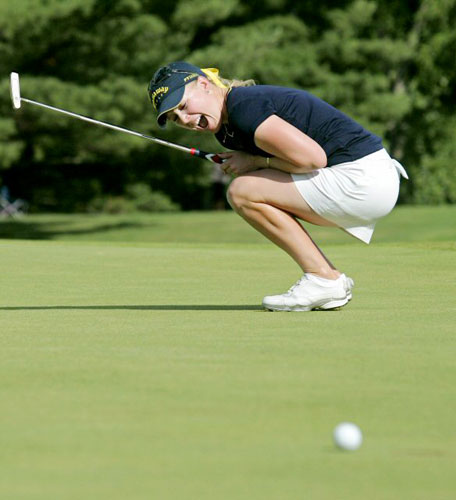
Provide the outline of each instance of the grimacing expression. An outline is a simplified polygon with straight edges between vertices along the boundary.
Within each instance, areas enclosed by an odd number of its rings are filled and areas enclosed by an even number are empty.
[[[200,77],[196,80],[186,85],[184,94],[178,106],[167,113],[167,120],[173,122],[177,125],[184,128],[202,132],[208,132],[215,133],[220,129],[222,122],[222,113],[224,101],[216,87],[204,77]]]

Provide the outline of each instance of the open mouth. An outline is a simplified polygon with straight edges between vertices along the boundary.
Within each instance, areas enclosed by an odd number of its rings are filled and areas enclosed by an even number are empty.
[[[202,115],[201,116],[198,122],[198,126],[203,129],[206,129],[208,125],[208,121],[206,117]]]

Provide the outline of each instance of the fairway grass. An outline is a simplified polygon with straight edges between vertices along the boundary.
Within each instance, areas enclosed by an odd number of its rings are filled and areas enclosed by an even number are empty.
[[[232,214],[183,214],[123,219],[89,220],[83,217],[45,216],[24,219],[30,239],[1,239],[0,355],[1,409],[0,499],[196,499],[427,500],[456,498],[456,438],[454,418],[456,411],[456,248],[453,228],[441,221],[455,215],[454,209],[441,209],[433,224],[424,224],[432,209],[407,209],[384,221],[373,245],[366,246],[342,234],[322,228],[319,239],[329,257],[355,280],[354,300],[339,312],[271,313],[260,310],[264,294],[284,292],[299,276],[298,268],[285,254],[258,236]],[[337,423],[348,420],[360,425],[365,441],[358,452],[341,452],[333,446],[331,432]],[[99,232],[111,224],[117,228]]]

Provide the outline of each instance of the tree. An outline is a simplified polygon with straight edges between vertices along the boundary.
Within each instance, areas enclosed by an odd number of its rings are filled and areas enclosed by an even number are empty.
[[[415,17],[409,36],[409,42],[413,50],[414,57],[409,66],[409,79],[408,88],[413,100],[413,106],[406,118],[407,125],[402,132],[404,139],[404,154],[411,163],[412,184],[407,199],[422,203],[456,203],[456,171],[454,167],[456,136],[456,122],[454,118],[456,110],[456,68],[454,63],[456,51],[456,33],[454,29],[456,21],[456,0],[423,0]]]
[[[20,72],[22,94],[32,99],[126,127],[153,133],[155,128],[146,92],[146,73],[151,74],[160,63],[161,54],[152,47],[166,46],[170,31],[163,20],[153,14],[144,13],[141,2],[130,0],[107,2],[92,0],[77,1],[63,0],[48,1],[1,2],[0,49],[2,74],[7,75],[12,70]],[[95,128],[81,122],[26,105],[18,113],[12,113],[6,90],[8,84],[6,78],[2,82],[4,97],[0,103],[4,118],[0,122],[3,138],[0,142],[1,164],[5,181],[12,183],[16,190],[38,208],[59,209],[72,209],[75,205],[82,206],[92,197],[106,191],[122,191],[130,178],[129,165],[132,157],[146,151],[151,145],[129,136]]]
[[[212,165],[124,134],[113,132],[26,105],[18,112],[12,112],[8,92],[10,70],[20,72],[23,96],[153,135],[163,136],[171,141],[216,151],[221,150],[214,138],[170,127],[165,133],[158,129],[146,92],[146,85],[157,67],[174,60],[188,60],[204,67],[219,67],[225,77],[254,78],[259,83],[305,88],[348,113],[372,131],[382,136],[388,149],[407,167],[412,181],[403,184],[402,200],[412,202],[455,202],[455,170],[448,166],[454,158],[456,93],[454,55],[456,51],[456,0],[412,0],[404,3],[393,0],[327,0],[318,3],[287,0],[147,0],[22,0],[18,2],[0,0],[0,183],[7,184],[15,196],[27,199],[33,208],[51,210],[84,210],[96,196],[126,194],[129,186],[142,183],[167,194],[185,208],[208,208],[206,195]]]

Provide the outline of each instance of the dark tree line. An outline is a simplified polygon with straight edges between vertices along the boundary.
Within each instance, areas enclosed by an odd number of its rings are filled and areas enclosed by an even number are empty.
[[[387,147],[406,167],[412,179],[403,185],[402,203],[452,203],[456,201],[456,62],[456,0],[387,1],[363,0],[346,1],[230,0],[116,0],[22,0],[18,2],[0,0],[0,185],[8,185],[13,195],[28,200],[34,210],[84,211],[106,197],[129,195],[133,186],[142,185],[165,194],[185,209],[211,208],[213,201],[210,195],[211,165],[125,134],[115,133],[27,105],[17,112],[12,111],[9,96],[9,73],[16,70],[21,76],[22,96],[166,139],[219,152],[220,148],[213,138],[176,129],[164,133],[157,129],[145,88],[156,67],[173,60],[188,60],[204,67],[219,67],[225,77],[254,78],[257,82],[305,88],[343,110],[384,138]]]

